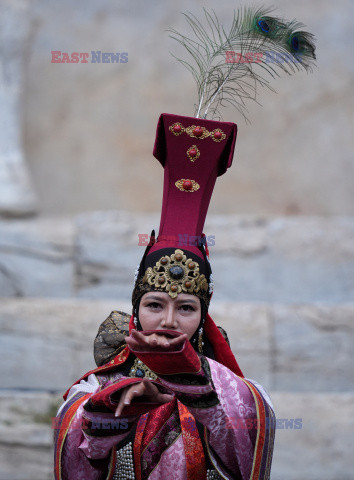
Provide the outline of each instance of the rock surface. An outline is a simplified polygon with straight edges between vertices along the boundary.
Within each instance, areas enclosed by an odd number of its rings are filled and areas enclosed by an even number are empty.
[[[22,113],[22,107],[21,102],[23,90],[25,49],[28,44],[27,40],[30,28],[29,2],[25,0],[4,0],[1,5],[0,18],[0,151],[0,216],[14,217],[23,216],[34,213],[37,208],[37,199],[34,192],[22,143],[21,121]]]
[[[282,217],[278,218],[230,215],[217,216],[209,215],[205,230],[208,236],[215,287],[214,300],[219,301],[301,303],[322,302],[327,304],[354,302],[354,217]],[[77,297],[92,299],[115,298],[130,302],[135,267],[140,262],[145,246],[139,246],[139,241],[148,239],[152,229],[158,227],[160,217],[156,214],[142,214],[133,216],[128,212],[116,211],[102,212],[85,213],[76,217],[40,218],[35,220],[11,221],[0,221],[0,296]]]
[[[2,387],[9,388],[39,389],[39,390],[63,392],[83,374],[95,366],[93,358],[93,341],[100,324],[108,315],[113,308],[108,302],[85,302],[73,300],[48,300],[25,299],[21,301],[1,300],[1,361],[7,364],[5,376]]]
[[[354,392],[354,371],[352,367],[352,360],[354,356],[354,303],[347,305],[343,304],[339,306],[310,305],[292,306],[273,306],[272,311],[273,338],[274,352],[274,380],[273,389],[278,389],[292,391],[296,385],[296,391],[337,392]]]
[[[271,480],[297,480],[301,479],[312,480],[352,480],[352,461],[351,446],[353,441],[354,413],[354,394],[331,394],[327,393],[319,394],[293,394],[285,392],[276,392],[272,396],[278,420]],[[302,429],[285,429],[287,424],[286,420],[297,419],[301,419]]]
[[[354,392],[354,378],[351,359],[354,355],[354,331],[353,326],[354,304],[337,306],[313,305],[279,305],[224,303],[215,302],[210,311],[212,318],[227,331],[235,355],[246,376],[254,379],[272,391],[307,392]],[[94,367],[93,352],[93,340],[102,321],[114,310],[121,310],[128,313],[132,310],[128,302],[115,300],[95,301],[76,299],[67,300],[35,299],[1,299],[0,304],[0,362],[3,366],[2,388],[37,389],[46,391],[63,392],[80,376]]]
[[[41,202],[41,210],[46,213],[75,213],[88,210],[120,208],[134,212],[159,210],[161,203],[162,168],[151,155],[159,113],[164,112],[192,115],[197,98],[193,77],[168,52],[181,55],[181,51],[165,30],[170,26],[189,34],[181,12],[190,11],[198,16],[202,13],[201,3],[184,0],[173,2],[136,0],[132,2],[118,2],[114,0],[77,2],[73,10],[71,0],[63,0],[59,6],[45,0],[40,0],[31,5],[30,17],[32,21],[29,41],[24,46],[23,60],[26,76],[23,106],[24,145]],[[354,215],[352,187],[354,174],[353,161],[353,101],[352,88],[354,71],[350,60],[353,48],[352,23],[353,1],[345,0],[335,3],[330,0],[301,1],[277,0],[276,12],[280,17],[297,18],[316,36],[318,48],[318,66],[310,76],[303,72],[290,77],[284,74],[278,79],[269,79],[278,95],[260,88],[257,98],[263,106],[250,102],[248,106],[251,125],[246,125],[241,115],[231,108],[223,110],[224,120],[238,123],[239,129],[233,167],[218,180],[211,208],[215,212],[241,213],[324,215]],[[128,62],[111,64],[93,63],[81,64],[51,63],[51,50],[65,52],[128,52]],[[216,12],[222,22],[229,28],[233,9],[239,4],[230,4],[229,0],[219,0]],[[209,9],[215,8],[215,2],[207,0],[202,5]]]
[[[352,480],[353,410],[354,379],[352,365],[354,338],[354,219],[350,217],[265,217],[225,215],[221,217],[210,215],[205,230],[210,237],[209,244],[215,284],[215,291],[210,312],[216,323],[226,329],[238,361],[246,376],[260,382],[271,394],[279,422],[271,479]],[[0,480],[52,480],[51,420],[60,402],[61,394],[80,376],[94,366],[92,351],[94,338],[99,325],[114,308],[129,312],[134,267],[140,260],[144,247],[138,247],[139,234],[147,234],[158,225],[159,215],[149,214],[132,216],[128,211],[82,213],[79,217],[44,218],[0,222],[0,361],[3,368],[0,396]],[[280,428],[293,425],[292,419],[301,419],[302,429]]]
[[[289,217],[275,218],[229,215],[209,215],[205,227],[206,234],[214,239],[209,243],[215,286],[214,299],[218,301],[236,300],[250,302],[288,302],[292,303],[313,302],[338,303],[354,301],[354,221],[352,217]],[[137,215],[133,217],[123,212],[99,212],[79,216],[77,224],[77,241],[78,253],[77,284],[79,296],[89,298],[115,297],[119,293],[120,298],[130,299],[131,285],[126,278],[133,279],[131,266],[139,264],[144,247],[136,248],[139,240],[138,234],[149,235],[153,227],[157,228],[159,219],[157,215]]]
[[[32,296],[55,297],[71,297],[74,293],[74,226],[73,221],[67,218],[0,221],[0,296],[12,296],[17,297]]]
[[[52,395],[48,393],[8,391],[9,392],[0,391],[0,480],[53,480],[53,436],[52,419],[55,415],[61,400],[58,395]]]

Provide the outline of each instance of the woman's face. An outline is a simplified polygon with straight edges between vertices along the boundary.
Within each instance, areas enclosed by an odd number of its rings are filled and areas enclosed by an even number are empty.
[[[175,330],[179,332],[187,334],[189,340],[193,335],[201,321],[201,307],[199,298],[193,295],[181,293],[176,298],[172,299],[167,293],[163,292],[152,291],[143,295],[140,303],[139,312],[139,319],[143,330]]]

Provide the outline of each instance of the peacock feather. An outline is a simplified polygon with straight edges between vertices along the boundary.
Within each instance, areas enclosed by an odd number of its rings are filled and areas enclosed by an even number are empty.
[[[169,29],[170,37],[177,41],[188,53],[192,59],[188,60],[172,55],[191,72],[196,82],[198,94],[198,102],[195,106],[195,117],[200,118],[220,118],[220,108],[229,105],[234,107],[247,119],[247,100],[257,101],[258,87],[265,87],[274,92],[270,84],[269,76],[274,78],[284,72],[290,75],[300,70],[311,71],[316,59],[315,53],[314,36],[310,33],[300,30],[305,26],[295,20],[287,21],[272,15],[273,9],[244,7],[234,11],[230,29],[227,32],[214,11],[210,12],[204,9],[205,20],[204,24],[191,13],[183,14],[192,33],[190,37],[182,34],[174,29]]]

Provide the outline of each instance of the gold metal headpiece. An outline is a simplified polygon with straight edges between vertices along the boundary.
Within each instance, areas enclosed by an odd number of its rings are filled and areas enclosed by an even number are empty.
[[[142,283],[148,284],[159,290],[167,292],[171,298],[175,298],[180,293],[187,293],[196,295],[207,294],[209,287],[207,280],[204,274],[200,274],[199,269],[199,264],[195,261],[187,257],[182,250],[176,249],[174,253],[169,256],[165,255],[159,259],[154,267],[148,267],[142,280]]]

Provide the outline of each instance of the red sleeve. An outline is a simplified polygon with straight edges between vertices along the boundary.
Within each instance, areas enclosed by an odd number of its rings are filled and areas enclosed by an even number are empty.
[[[132,352],[146,365],[155,373],[158,375],[166,375],[188,373],[198,373],[201,369],[201,362],[199,357],[188,340],[186,340],[179,351],[157,351],[152,349],[144,351],[137,351],[129,347]]]
[[[178,351],[157,351],[152,349],[149,351],[138,351],[132,350],[136,356],[156,374],[158,375],[160,381],[164,386],[173,391],[177,399],[181,401],[186,407],[208,408],[219,403],[215,389],[213,385],[209,365],[206,358],[197,354],[188,340],[186,340]]]

